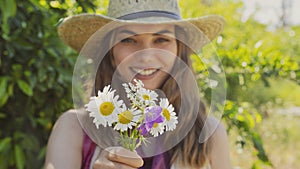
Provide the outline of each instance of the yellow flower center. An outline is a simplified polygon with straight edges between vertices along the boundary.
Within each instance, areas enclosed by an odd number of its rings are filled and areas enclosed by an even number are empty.
[[[163,108],[162,113],[168,122],[170,119],[170,113],[167,109]]]
[[[144,101],[145,100],[150,100],[150,96],[145,94],[143,96]]]
[[[119,122],[123,124],[127,124],[131,122],[133,118],[133,116],[132,112],[131,112],[127,110],[128,111],[125,111],[119,114],[118,117]]]
[[[108,115],[112,114],[113,111],[115,107],[114,106],[112,102],[103,102],[100,106],[99,110],[100,108],[100,113],[104,116],[110,116]]]
[[[153,125],[153,129],[154,128],[158,127],[158,123],[154,123]]]

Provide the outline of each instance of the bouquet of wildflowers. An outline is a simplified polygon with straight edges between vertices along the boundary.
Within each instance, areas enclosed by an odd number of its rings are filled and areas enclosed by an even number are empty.
[[[112,89],[110,85],[104,87],[103,91],[98,91],[98,96],[91,97],[89,102],[86,106],[86,110],[90,112],[89,114],[98,129],[100,124],[105,127],[109,126],[120,132],[120,141],[123,147],[133,151],[143,142],[145,142],[145,137],[151,135],[155,137],[164,133],[164,131],[171,131],[175,129],[178,122],[176,114],[174,111],[174,107],[169,102],[167,98],[161,98],[158,102],[158,94],[154,91],[146,89],[141,81],[134,80],[134,83],[124,83],[123,86],[126,92],[127,96],[131,103],[130,108],[126,106],[123,100],[119,100],[119,96],[115,94],[115,90]]]

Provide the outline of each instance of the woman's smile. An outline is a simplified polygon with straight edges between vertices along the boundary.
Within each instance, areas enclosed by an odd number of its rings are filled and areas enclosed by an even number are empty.
[[[150,75],[157,71],[158,71],[158,69],[152,68],[143,68],[145,69],[141,68],[143,69],[139,68],[132,68],[133,72],[138,74],[143,75],[145,76]]]
[[[153,78],[159,73],[160,69],[152,68],[131,68],[131,69],[135,75],[136,80],[137,79],[144,80],[148,80]]]

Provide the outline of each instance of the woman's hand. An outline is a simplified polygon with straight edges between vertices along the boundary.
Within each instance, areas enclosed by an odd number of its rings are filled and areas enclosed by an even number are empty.
[[[141,157],[135,152],[133,152],[122,147],[109,147],[102,151],[101,152],[98,158],[95,162],[93,166],[93,169],[134,169],[143,166],[143,161]]]

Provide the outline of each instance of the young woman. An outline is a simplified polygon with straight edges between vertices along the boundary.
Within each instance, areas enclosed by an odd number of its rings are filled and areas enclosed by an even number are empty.
[[[115,20],[99,15],[79,15],[75,24],[92,25],[81,22],[90,20],[97,29],[101,28],[97,23],[102,25],[112,21],[118,22],[114,28],[107,31],[100,31],[102,36],[97,36],[97,32],[92,36],[95,31],[90,31],[86,29],[80,29],[87,34],[74,33],[74,27],[75,19],[67,19],[60,27],[60,35],[64,41],[76,50],[84,50],[94,54],[94,61],[101,60],[97,68],[93,87],[94,93],[99,90],[103,90],[104,86],[111,84],[117,88],[121,82],[137,79],[142,81],[147,89],[159,90],[170,100],[179,116],[179,123],[176,129],[154,144],[137,150],[133,152],[109,143],[103,146],[105,142],[109,142],[109,134],[104,131],[90,131],[90,124],[85,119],[89,117],[84,110],[71,110],[65,113],[57,120],[50,137],[47,149],[45,168],[50,169],[101,168],[105,169],[122,168],[141,168],[158,169],[171,168],[230,169],[228,141],[225,128],[219,121],[206,115],[204,105],[197,95],[198,91],[194,84],[194,76],[191,72],[192,67],[190,57],[195,46],[202,46],[208,42],[192,39],[191,35],[195,37],[195,31],[189,32],[187,25],[180,18],[177,2],[172,0],[164,1],[159,0],[147,1],[115,1],[111,0],[108,12]],[[223,20],[216,16],[209,18],[193,20],[196,26],[202,30],[200,37],[205,36],[210,40],[220,33],[223,25]],[[217,126],[212,134],[203,129],[205,125]],[[199,140],[201,133],[207,133],[207,139]],[[215,32],[204,30],[213,25]],[[68,34],[67,28],[73,30],[73,34]],[[161,151],[152,153],[158,146]],[[90,52],[91,48],[98,52]],[[84,37],[80,40],[75,36]],[[135,22],[128,23],[128,19]],[[101,44],[92,46],[88,44]],[[91,39],[87,43],[87,38]]]

